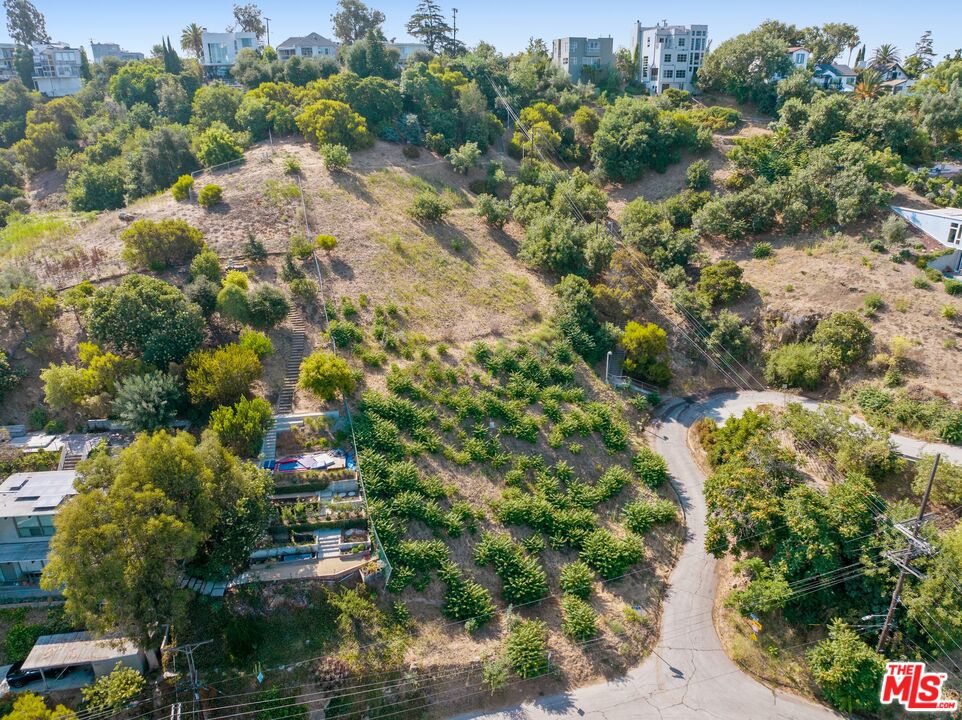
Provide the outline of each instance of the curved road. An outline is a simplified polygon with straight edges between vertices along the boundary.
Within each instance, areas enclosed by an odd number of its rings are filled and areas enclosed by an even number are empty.
[[[715,559],[704,551],[706,508],[702,490],[705,479],[686,446],[688,429],[699,417],[710,417],[720,422],[761,404],[783,405],[790,400],[814,409],[817,403],[776,392],[746,392],[719,393],[697,404],[677,399],[666,402],[659,412],[654,448],[667,459],[671,479],[685,508],[688,532],[682,553],[671,575],[662,618],[661,637],[651,656],[624,677],[529,702],[489,714],[475,713],[458,716],[463,720],[482,717],[491,720],[558,720],[562,718],[599,718],[605,720],[627,720],[637,718],[711,718],[727,720],[766,718],[809,720],[845,717],[839,713],[788,693],[771,690],[740,670],[722,650],[713,622],[712,613],[717,581]],[[901,452],[910,456],[940,451],[952,462],[962,462],[962,448],[927,443],[893,434],[892,440]]]

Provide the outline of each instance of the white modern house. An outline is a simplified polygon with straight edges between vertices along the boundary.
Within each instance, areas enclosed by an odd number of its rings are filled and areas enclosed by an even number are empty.
[[[892,206],[893,211],[913,226],[953,252],[936,258],[928,266],[944,272],[956,274],[962,272],[962,209],[954,208],[916,209]]]
[[[17,74],[14,65],[14,58],[15,46],[10,43],[0,43],[0,83],[5,82],[13,77]]]
[[[551,63],[566,73],[573,82],[577,82],[582,79],[583,68],[598,68],[611,66],[614,60],[613,51],[613,39],[609,37],[590,38],[584,37],[565,37],[552,40]]]
[[[279,59],[283,61],[295,56],[304,58],[335,57],[340,44],[322,36],[315,31],[305,36],[289,38],[275,48]]]
[[[256,34],[252,32],[233,32],[215,33],[209,32],[205,29],[202,34],[202,41],[203,57],[202,64],[208,77],[228,77],[230,68],[234,65],[238,52],[246,48],[257,50],[260,45]]]
[[[812,84],[826,90],[834,90],[840,92],[854,92],[857,80],[857,73],[846,65],[837,63],[820,63],[815,65]]]
[[[80,91],[82,84],[80,72],[81,52],[65,43],[57,43],[41,44],[32,45],[34,64],[33,82],[36,90],[48,97],[61,97],[71,95]]]
[[[138,61],[144,59],[144,53],[129,51],[121,48],[119,44],[115,43],[96,43],[91,39],[92,60],[95,64],[99,64],[105,57],[114,57],[122,61]]]
[[[75,471],[70,470],[17,473],[11,475],[0,484],[0,584],[7,586],[37,585],[48,555],[50,538],[54,533],[54,517],[64,502],[76,493],[74,487]]]
[[[652,94],[660,94],[670,88],[691,92],[695,90],[694,80],[708,50],[708,25],[668,25],[667,20],[656,26],[644,26],[637,20],[633,28],[631,49],[633,57],[638,58],[638,80]]]

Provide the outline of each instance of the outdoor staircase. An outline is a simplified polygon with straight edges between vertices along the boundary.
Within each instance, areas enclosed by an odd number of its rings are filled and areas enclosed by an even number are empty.
[[[318,552],[319,558],[324,558],[339,557],[340,553],[340,532],[327,534],[319,535],[317,540]]]
[[[83,458],[81,454],[68,451],[62,455],[58,470],[75,470],[77,465]]]
[[[293,408],[293,399],[301,363],[303,358],[306,344],[306,323],[300,310],[296,307],[291,311],[292,342],[285,369],[284,381],[278,396],[275,407],[276,415],[283,415],[291,413]]]

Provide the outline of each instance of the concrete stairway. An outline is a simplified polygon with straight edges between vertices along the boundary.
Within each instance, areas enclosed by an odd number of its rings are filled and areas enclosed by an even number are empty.
[[[295,307],[291,311],[292,342],[285,369],[284,381],[275,404],[275,413],[279,415],[290,414],[293,408],[293,399],[301,362],[303,358],[306,345],[306,323],[299,309]]]
[[[83,459],[81,454],[68,451],[63,454],[58,470],[75,470],[78,463]]]

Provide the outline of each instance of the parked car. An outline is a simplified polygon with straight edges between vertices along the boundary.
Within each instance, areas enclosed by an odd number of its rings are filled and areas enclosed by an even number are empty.
[[[11,666],[8,670],[5,677],[9,686],[15,688],[19,688],[42,678],[41,672],[38,670],[21,671],[23,661],[19,661]]]
[[[962,173],[962,165],[949,163],[941,163],[933,166],[928,172],[929,177],[950,177]]]

